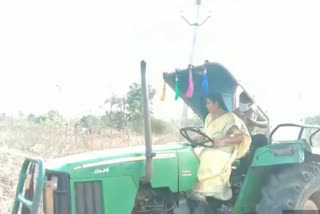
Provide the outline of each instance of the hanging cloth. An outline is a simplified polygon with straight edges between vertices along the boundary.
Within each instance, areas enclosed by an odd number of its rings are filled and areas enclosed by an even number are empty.
[[[193,66],[189,65],[189,83],[188,90],[186,94],[187,97],[190,98],[193,96],[194,88],[193,78],[192,73],[192,67]]]
[[[163,86],[162,95],[160,99],[162,101],[166,100],[165,99],[166,93],[166,84],[164,81]]]
[[[203,77],[202,79],[201,92],[203,96],[207,96],[208,94],[208,80],[207,69],[207,65],[206,67],[207,62],[206,61],[204,68]]]
[[[176,92],[175,96],[175,100],[177,100],[180,96],[180,88],[178,75],[178,71],[176,69],[176,73],[175,86],[175,92]]]

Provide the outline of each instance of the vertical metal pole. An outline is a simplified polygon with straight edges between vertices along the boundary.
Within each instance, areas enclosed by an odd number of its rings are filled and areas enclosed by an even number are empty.
[[[153,157],[152,151],[151,122],[150,118],[149,105],[148,91],[147,87],[146,76],[146,63],[143,59],[140,64],[141,68],[141,84],[143,97],[144,115],[144,122],[145,134],[146,154],[146,174],[142,181],[145,184],[150,182],[152,175],[152,169],[153,171],[152,164],[152,155]]]
[[[194,58],[196,50],[196,40],[198,31],[198,27],[202,25],[210,16],[207,17],[202,24],[199,24],[200,8],[201,4],[201,0],[196,0],[196,21],[194,24],[190,24],[186,18],[182,17],[187,23],[193,27],[194,27],[194,30],[192,44],[189,59],[189,64],[191,64],[192,65],[194,61]],[[183,105],[182,113],[181,117],[180,124],[181,127],[185,126],[188,118],[188,107],[184,102]]]

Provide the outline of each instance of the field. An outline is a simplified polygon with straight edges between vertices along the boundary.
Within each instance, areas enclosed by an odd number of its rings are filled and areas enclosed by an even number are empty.
[[[13,202],[15,196],[16,188],[21,167],[25,157],[41,157],[45,160],[84,152],[100,150],[109,150],[113,148],[119,148],[140,145],[144,145],[144,137],[129,131],[119,131],[108,129],[93,129],[89,130],[66,126],[62,127],[55,127],[37,124],[24,120],[19,121],[13,120],[0,121],[0,200],[1,214],[11,213]],[[166,135],[158,136],[153,136],[153,144],[163,144],[169,142],[177,141],[177,132],[175,131]]]

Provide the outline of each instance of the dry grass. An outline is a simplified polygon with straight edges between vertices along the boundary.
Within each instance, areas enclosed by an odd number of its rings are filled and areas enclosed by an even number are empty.
[[[17,122],[13,121],[0,121],[0,128],[0,204],[1,214],[11,213],[14,198],[20,170],[24,159],[28,156],[40,156],[45,160],[51,158],[59,157],[68,155],[97,150],[126,147],[144,144],[144,137],[127,131],[120,132],[113,130],[98,129],[94,130],[83,130],[67,127],[63,127],[57,128],[31,123],[24,121]],[[163,136],[153,136],[154,144],[163,144],[177,140],[177,133],[170,133]]]

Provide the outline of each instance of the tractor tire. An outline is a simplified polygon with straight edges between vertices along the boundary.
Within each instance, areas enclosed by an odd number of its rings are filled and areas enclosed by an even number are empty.
[[[256,207],[257,214],[281,214],[285,213],[284,210],[320,210],[320,164],[309,162],[308,163],[288,165],[277,168],[269,177],[265,185],[261,191],[261,200]]]

